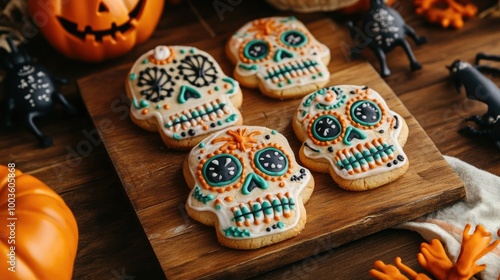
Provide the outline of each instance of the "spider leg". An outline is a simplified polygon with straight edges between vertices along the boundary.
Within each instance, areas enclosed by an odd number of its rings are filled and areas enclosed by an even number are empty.
[[[11,118],[12,116],[12,111],[13,111],[15,106],[14,101],[12,98],[8,98],[6,101],[3,112],[3,117],[1,121],[1,125],[4,127],[10,127],[12,124]]]
[[[61,104],[63,108],[68,114],[72,115],[76,115],[77,113],[77,111],[74,106],[71,105],[61,93],[56,91],[55,93],[54,91],[54,96],[59,103]]]
[[[463,128],[461,128],[458,132],[466,136],[473,137],[487,137],[491,136],[492,132],[491,130],[479,130],[474,128],[474,127],[468,125]]]
[[[482,116],[477,115],[473,115],[473,116],[466,118],[465,121],[471,121],[475,123],[480,126],[485,127],[490,127],[494,124],[489,122],[489,116],[485,115],[481,117]]]
[[[406,40],[402,40],[401,39],[400,44],[406,53],[410,62],[410,66],[412,71],[418,70],[422,68],[421,64],[419,63],[413,53],[409,44]]]
[[[25,123],[30,131],[36,136],[39,142],[39,145],[43,148],[45,148],[51,146],[53,142],[51,137],[42,134],[42,133],[37,127],[34,122],[34,118],[40,115],[36,112],[31,112],[33,113],[28,114],[25,119]]]
[[[498,55],[492,55],[486,54],[481,52],[476,55],[475,62],[476,65],[479,64],[480,60],[500,61],[500,56]]]
[[[377,46],[373,44],[370,44],[369,46],[376,56],[380,65],[381,76],[384,77],[390,76],[391,72],[387,65],[386,58],[385,54],[383,50]]]
[[[415,31],[414,29],[407,25],[404,25],[403,27],[406,35],[413,39],[414,41],[417,45],[421,45],[427,43],[427,38],[424,36],[418,36]]]

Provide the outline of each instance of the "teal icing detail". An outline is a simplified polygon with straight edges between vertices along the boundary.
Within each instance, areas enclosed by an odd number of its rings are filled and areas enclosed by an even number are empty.
[[[133,81],[135,80],[137,76],[136,73],[131,73],[129,77],[130,80]]]
[[[259,170],[267,175],[274,176],[280,176],[286,173],[288,169],[289,164],[287,156],[280,150],[272,147],[268,147],[258,151],[254,157],[254,164]],[[277,160],[279,160],[283,167],[280,168],[276,166],[278,164]],[[264,164],[270,164],[267,166],[263,166],[260,160],[264,160]],[[269,154],[272,153],[274,157],[272,159]],[[266,156],[261,156],[264,152]],[[273,168],[272,165],[276,165]]]
[[[212,194],[205,195],[201,192],[201,188],[199,186],[195,186],[192,196],[199,201],[205,204],[209,204],[207,203],[215,199],[214,195]]]
[[[227,94],[233,94],[235,91],[235,80],[229,77],[226,77],[222,78],[222,81],[230,84],[231,86],[231,87],[227,92]]]
[[[239,237],[238,238],[250,237],[250,232],[246,229],[241,229],[237,227],[230,227],[226,229],[223,229],[225,236]]]
[[[199,145],[200,148],[204,148],[205,147],[205,143],[201,142]]]
[[[290,16],[286,18],[281,20],[280,22],[285,23],[292,21],[296,21],[296,17],[294,16]]]
[[[395,147],[392,145],[383,145],[377,144],[376,147],[369,149],[369,151],[363,151],[363,153],[356,152],[354,156],[350,156],[349,158],[341,160],[336,163],[341,169],[345,169],[348,171],[360,165],[366,164],[366,162],[373,162],[373,161],[381,158],[381,155],[386,155],[395,151]]]
[[[283,83],[281,82],[279,82],[278,85],[278,87],[283,87]]]
[[[221,205],[217,204],[215,207],[216,210],[221,210],[222,209]]]
[[[235,122],[238,118],[238,114],[233,114],[231,115],[227,118],[225,120],[226,123],[230,123]]]
[[[201,94],[198,91],[191,87],[183,85],[184,86],[181,86],[180,92],[178,97],[178,101],[180,104],[184,104],[188,99],[193,98],[197,99],[201,98]]]
[[[181,139],[181,136],[179,134],[175,133],[174,132],[173,137],[174,139],[179,140]]]
[[[220,120],[218,120],[217,122],[217,126],[218,124],[219,126],[223,124],[224,123]]]
[[[145,108],[150,106],[149,102],[146,100],[142,100],[138,103],[136,99],[134,98],[132,98],[132,103],[134,107],[134,108],[139,109]]]
[[[248,59],[253,60],[257,60],[265,58],[269,53],[270,52],[269,43],[266,41],[262,40],[258,40],[254,39],[246,44],[244,49],[243,51],[243,55]],[[259,55],[255,56],[249,53],[251,48],[255,46],[257,44],[262,44],[266,45],[267,49],[265,49],[265,51]]]
[[[341,135],[343,129],[341,124],[340,122],[335,116],[331,115],[322,115],[315,120],[312,125],[311,130],[312,133],[314,138],[320,141],[331,141],[337,138]],[[335,123],[337,129],[337,133],[330,135],[320,135],[318,134],[318,130],[322,131],[325,133],[327,129],[332,129],[330,128],[325,128],[321,129],[320,124],[324,121],[328,123],[330,121]]]
[[[255,71],[257,70],[257,66],[255,65],[249,65],[241,63],[238,66],[238,67],[248,71]]]
[[[253,189],[257,187],[265,190],[269,187],[268,183],[265,179],[258,175],[254,173],[250,173],[245,179],[244,183],[241,189],[241,192],[245,195],[246,195],[250,194]]]
[[[148,59],[144,59],[143,61],[142,59],[142,64],[147,64],[148,63]]]
[[[382,115],[381,110],[378,104],[370,100],[360,100],[353,103],[350,110],[350,115],[353,120],[358,123],[364,126],[372,126],[376,124],[381,121]],[[356,115],[356,111],[360,106],[363,107],[366,103],[370,104],[375,111],[375,113],[377,113],[376,119],[372,120],[365,120],[361,118],[360,118]],[[365,116],[364,114],[361,115]]]
[[[265,214],[267,215],[271,215],[273,212],[271,204],[268,200],[264,200],[262,203],[262,208]]]
[[[301,47],[307,44],[308,42],[308,37],[300,31],[298,30],[289,30],[284,32],[283,32],[280,37],[281,42],[282,42],[286,45],[292,47]],[[296,38],[300,37],[300,41],[298,43],[292,42],[294,43],[291,43],[285,39],[287,39],[287,37],[291,34],[298,37],[294,37]]]
[[[192,54],[196,53],[195,52],[195,49],[193,48],[191,48],[189,52]]]
[[[252,205],[253,211],[255,217],[260,217],[261,215],[262,208],[260,207],[262,207],[260,203],[256,203]]]
[[[272,130],[271,133],[271,134],[276,135],[278,132],[276,130]]]
[[[272,204],[274,211],[279,212],[277,213],[282,212],[280,211],[285,208],[283,206],[278,199],[274,199],[272,202]]]
[[[181,54],[185,54],[185,50],[183,49],[181,49],[180,52]]]
[[[342,89],[337,87],[328,87],[330,88],[325,88],[318,90],[312,94],[304,101],[302,105],[305,107],[310,107],[312,104],[317,95],[325,95],[328,90],[335,92],[336,96],[336,103],[329,105],[324,104],[320,103],[317,103],[315,107],[318,109],[321,109],[326,111],[330,110],[335,109],[345,104],[346,95],[344,94]]]
[[[293,198],[289,198],[289,205],[291,210],[294,210],[295,206],[295,202],[294,202]]]
[[[219,87],[217,86],[215,86],[214,90],[217,91],[219,90]]]
[[[350,126],[346,129],[345,134],[343,140],[343,142],[344,144],[350,146],[352,143],[352,138],[350,136],[353,132],[359,136],[355,138],[358,139],[362,140],[367,138],[366,134],[361,130],[352,126]],[[351,139],[349,139],[350,137]]]
[[[281,221],[277,223],[277,227],[281,229],[283,229],[285,226],[285,224]]]
[[[212,157],[206,161],[202,168],[202,173],[205,180],[210,186],[216,187],[220,187],[228,185],[239,179],[242,173],[242,166],[240,160],[234,156],[230,154],[219,154]],[[236,170],[230,170],[235,173],[229,176],[231,177],[224,181],[216,182],[209,180],[209,173],[214,175],[214,171],[211,171],[208,166],[216,163],[215,160],[219,160],[220,158],[224,158],[227,160],[223,160],[223,164],[228,165],[228,159],[236,165],[234,166]],[[227,167],[226,169],[221,171],[229,171]],[[217,167],[220,164],[222,163],[217,162]],[[215,171],[216,172],[222,172],[220,171]]]
[[[273,58],[275,62],[280,62],[285,58],[293,58],[294,56],[294,54],[284,49],[278,49],[275,53],[275,54]]]

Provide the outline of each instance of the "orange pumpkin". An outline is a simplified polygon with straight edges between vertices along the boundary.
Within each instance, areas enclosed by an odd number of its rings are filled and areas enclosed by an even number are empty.
[[[5,166],[0,166],[0,219],[1,223],[0,230],[0,279],[25,280],[37,279],[41,280],[56,279],[60,280],[71,279],[78,242],[78,231],[76,222],[72,213],[60,196],[42,182],[32,176],[24,174],[18,170],[14,173]],[[10,215],[7,208],[15,208],[14,216]],[[15,201],[11,200],[14,198],[8,194],[15,194]],[[9,269],[14,265],[15,272]]]
[[[60,52],[70,58],[93,62],[97,62],[116,57],[124,54],[131,50],[134,46],[143,42],[152,34],[159,20],[163,10],[164,0],[39,0],[29,0],[29,9],[34,21],[49,42]]]

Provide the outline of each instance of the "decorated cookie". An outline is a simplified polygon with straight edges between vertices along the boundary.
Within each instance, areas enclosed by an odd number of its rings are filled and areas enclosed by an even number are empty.
[[[327,46],[318,42],[304,25],[293,17],[271,17],[258,19],[246,24],[233,35],[228,42],[227,47],[228,55],[235,65],[234,76],[242,85],[252,88],[259,88],[264,94],[273,98],[283,99],[301,97],[324,86],[329,80],[330,74],[327,68],[330,58],[330,52]]]
[[[293,128],[297,136],[303,143],[299,155],[303,164],[312,170],[325,173],[329,173],[340,186],[348,190],[361,191],[375,188],[395,180],[407,171],[409,164],[408,160],[402,148],[406,141],[408,134],[408,128],[404,119],[398,114],[390,110],[383,98],[375,91],[367,87],[348,85],[341,85],[321,89],[303,98],[293,118]]]
[[[149,131],[158,131],[167,146],[176,149],[188,149],[195,145],[209,134],[233,125],[239,125],[243,123],[241,114],[237,108],[241,106],[242,100],[242,94],[238,82],[225,75],[214,58],[205,52],[193,47],[181,46],[159,46],[141,56],[132,67],[126,81],[126,92],[131,101],[131,118],[138,126]]]
[[[285,137],[274,130],[255,126],[238,126],[223,130],[204,139],[201,143],[192,149],[184,164],[184,176],[191,191],[186,203],[187,212],[194,219],[206,225],[214,226],[220,243],[225,246],[240,249],[253,249],[279,242],[297,235],[304,227],[306,220],[306,212],[304,207],[314,188],[314,181],[310,171],[298,164]]]

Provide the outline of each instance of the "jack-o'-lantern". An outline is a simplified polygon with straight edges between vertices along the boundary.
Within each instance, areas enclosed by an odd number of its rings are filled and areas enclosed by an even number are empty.
[[[92,62],[97,62],[123,55],[129,51],[136,45],[146,40],[154,31],[163,10],[164,0],[87,0],[83,1],[71,0],[29,0],[29,9],[34,21],[46,38],[56,49],[69,58]]]
[[[25,174],[14,168],[9,163],[9,167],[0,165],[0,219],[5,224],[0,227],[0,260],[2,264],[0,271],[0,279],[23,280],[51,280],[56,279],[60,280],[71,279],[78,243],[78,230],[76,221],[71,211],[60,196],[49,187],[35,177]]]

